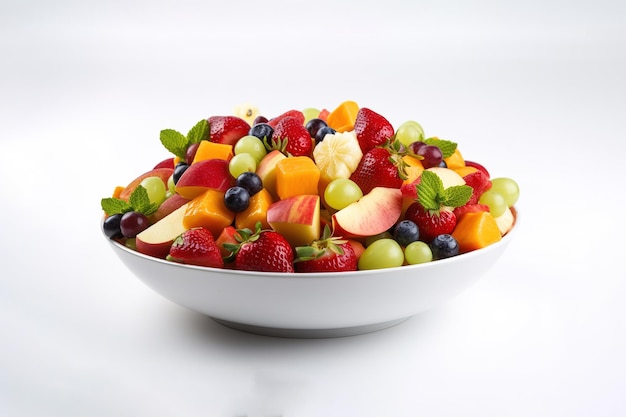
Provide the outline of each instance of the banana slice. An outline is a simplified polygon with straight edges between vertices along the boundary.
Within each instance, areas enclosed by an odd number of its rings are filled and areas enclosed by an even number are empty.
[[[313,156],[322,176],[330,180],[341,178],[349,178],[351,174],[355,171],[363,155],[354,131],[331,134],[325,136],[324,140],[316,145],[313,152]]]

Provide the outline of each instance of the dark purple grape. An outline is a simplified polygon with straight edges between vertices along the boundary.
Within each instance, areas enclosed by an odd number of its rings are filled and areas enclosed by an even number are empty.
[[[460,250],[459,245],[455,238],[449,234],[442,234],[437,236],[429,245],[433,255],[434,260],[447,258],[458,255]]]
[[[309,133],[312,138],[316,138],[317,134],[317,133],[321,128],[326,127],[328,126],[326,122],[324,120],[317,118],[315,118],[310,120],[306,123],[305,127]]]
[[[422,163],[423,167],[427,169],[427,168],[436,167],[440,165],[443,159],[443,155],[439,147],[432,145],[426,145],[419,148],[417,155],[423,156]]]
[[[238,186],[233,186],[226,190],[224,197],[224,201],[226,208],[233,212],[238,213],[243,211],[249,207],[250,201],[250,196],[249,192],[245,188]]]
[[[270,141],[273,135],[274,130],[269,124],[265,123],[259,123],[254,125],[253,125],[249,132],[249,135],[254,136],[262,140]]]
[[[419,240],[419,229],[415,222],[408,220],[403,220],[397,224],[394,229],[393,234],[394,239],[402,246],[406,246],[412,242]]]
[[[335,134],[336,132],[337,131],[329,126],[327,126],[319,129],[316,134],[315,138],[315,142],[318,143],[322,141],[327,134]]]
[[[143,214],[139,212],[134,211],[130,211],[123,214],[120,221],[120,230],[124,237],[129,238],[133,238],[144,230],[151,225],[147,217]]]
[[[420,148],[427,145],[425,142],[419,141],[414,141],[416,142],[412,142],[409,146],[409,150],[413,153],[417,155]]]
[[[243,188],[247,190],[250,196],[254,195],[263,189],[263,184],[261,178],[255,172],[245,171],[237,177],[236,185]]]
[[[120,222],[123,214],[113,214],[105,219],[103,223],[103,231],[106,236],[111,239],[117,239],[123,237],[120,227]]]
[[[187,148],[185,158],[185,162],[189,165],[193,162],[196,153],[199,146],[199,143],[191,143]]]
[[[174,184],[176,184],[180,178],[182,176],[189,166],[190,165],[184,162],[180,162],[174,167],[173,178]]]
[[[254,126],[254,125],[262,123],[266,123],[269,121],[265,116],[259,115],[254,120],[252,125]]]

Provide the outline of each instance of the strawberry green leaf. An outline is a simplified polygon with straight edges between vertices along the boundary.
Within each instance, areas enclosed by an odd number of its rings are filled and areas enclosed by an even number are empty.
[[[132,210],[132,207],[125,201],[121,199],[111,197],[109,198],[103,198],[101,201],[101,205],[102,209],[107,215],[122,214]]]
[[[428,138],[423,141],[429,145],[433,145],[439,147],[443,155],[443,158],[447,158],[451,156],[455,152],[457,147],[457,143],[447,140],[440,139],[436,138]]]
[[[134,211],[140,212],[147,216],[154,213],[158,209],[158,205],[150,202],[147,191],[143,186],[139,185],[131,194],[129,200],[130,205]]]
[[[189,144],[187,137],[179,132],[175,130],[171,129],[165,129],[160,132],[160,140],[163,146],[174,155],[179,157],[184,160],[187,148]]]
[[[439,210],[441,206],[440,197],[444,191],[443,184],[438,175],[430,171],[426,170],[421,173],[421,182],[416,186],[418,199],[421,205],[427,210]]]
[[[202,140],[208,140],[210,132],[209,127],[208,120],[204,119],[195,124],[190,130],[187,135],[187,140],[188,144],[198,143]]]
[[[444,190],[441,203],[446,206],[452,207],[456,208],[464,205],[468,202],[472,195],[473,191],[472,187],[465,185],[458,185],[456,186],[451,186]]]

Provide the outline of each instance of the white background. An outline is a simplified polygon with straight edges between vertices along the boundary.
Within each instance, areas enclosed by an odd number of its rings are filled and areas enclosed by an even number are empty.
[[[249,416],[613,416],[626,414],[626,319],[624,271],[624,120],[626,116],[626,8],[621,1],[355,1],[105,1],[3,1],[0,5],[0,257],[0,416],[91,416]],[[494,175],[516,178],[522,189],[520,230],[506,253],[480,283],[451,302],[384,331],[356,337],[319,340],[293,340],[255,336],[228,329],[159,297],[124,269],[99,231],[100,199],[167,156],[158,141],[158,132],[166,127],[185,131],[204,116],[230,113],[236,104],[252,101],[267,115],[310,106],[331,109],[348,98],[387,116],[395,126],[410,118],[421,122],[427,134],[458,141],[465,157],[484,163]]]

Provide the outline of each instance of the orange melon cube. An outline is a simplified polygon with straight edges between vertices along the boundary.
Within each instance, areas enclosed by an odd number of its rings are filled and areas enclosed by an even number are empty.
[[[459,167],[452,169],[456,172],[462,177],[466,177],[465,176],[475,172],[479,170],[478,169],[474,167],[470,166],[461,166],[463,167]]]
[[[199,144],[196,153],[194,157],[193,163],[208,159],[220,159],[228,161],[234,156],[233,146],[229,144],[212,142],[207,140],[202,140]]]
[[[407,165],[405,169],[407,177],[404,181],[403,179],[403,184],[410,184],[414,182],[420,176],[424,169],[423,165],[420,159],[414,156],[410,155],[406,155],[401,158]]]
[[[326,120],[328,125],[339,132],[345,132],[353,130],[359,107],[356,102],[347,100],[341,103],[338,107],[328,114]]]
[[[255,230],[257,221],[261,223],[263,229],[266,229],[270,227],[267,221],[267,213],[268,209],[273,202],[274,201],[270,192],[264,188],[262,190],[250,197],[250,203],[247,209],[235,215],[235,225],[236,229],[240,229],[247,228],[253,231]]]
[[[186,229],[197,227],[204,227],[210,230],[214,237],[219,236],[224,228],[232,224],[235,214],[231,211],[227,209],[224,203],[224,192],[213,189],[209,189],[192,200],[187,205],[183,220],[183,224]]]
[[[445,162],[447,167],[454,170],[458,168],[466,166],[465,165],[465,161],[461,153],[458,148],[457,148],[454,153],[450,156],[444,159]]]
[[[318,194],[318,187],[320,176],[320,170],[311,158],[304,156],[297,156],[282,159],[276,165],[276,192],[279,198],[282,199],[297,195],[308,194]]]
[[[116,186],[113,191],[112,196],[114,198],[120,198],[121,195],[125,188],[126,187],[120,186]]]
[[[480,212],[469,212],[461,216],[458,220],[452,235],[458,242],[461,254],[467,252],[483,248],[497,242],[502,238],[497,222],[491,213],[486,211]]]

